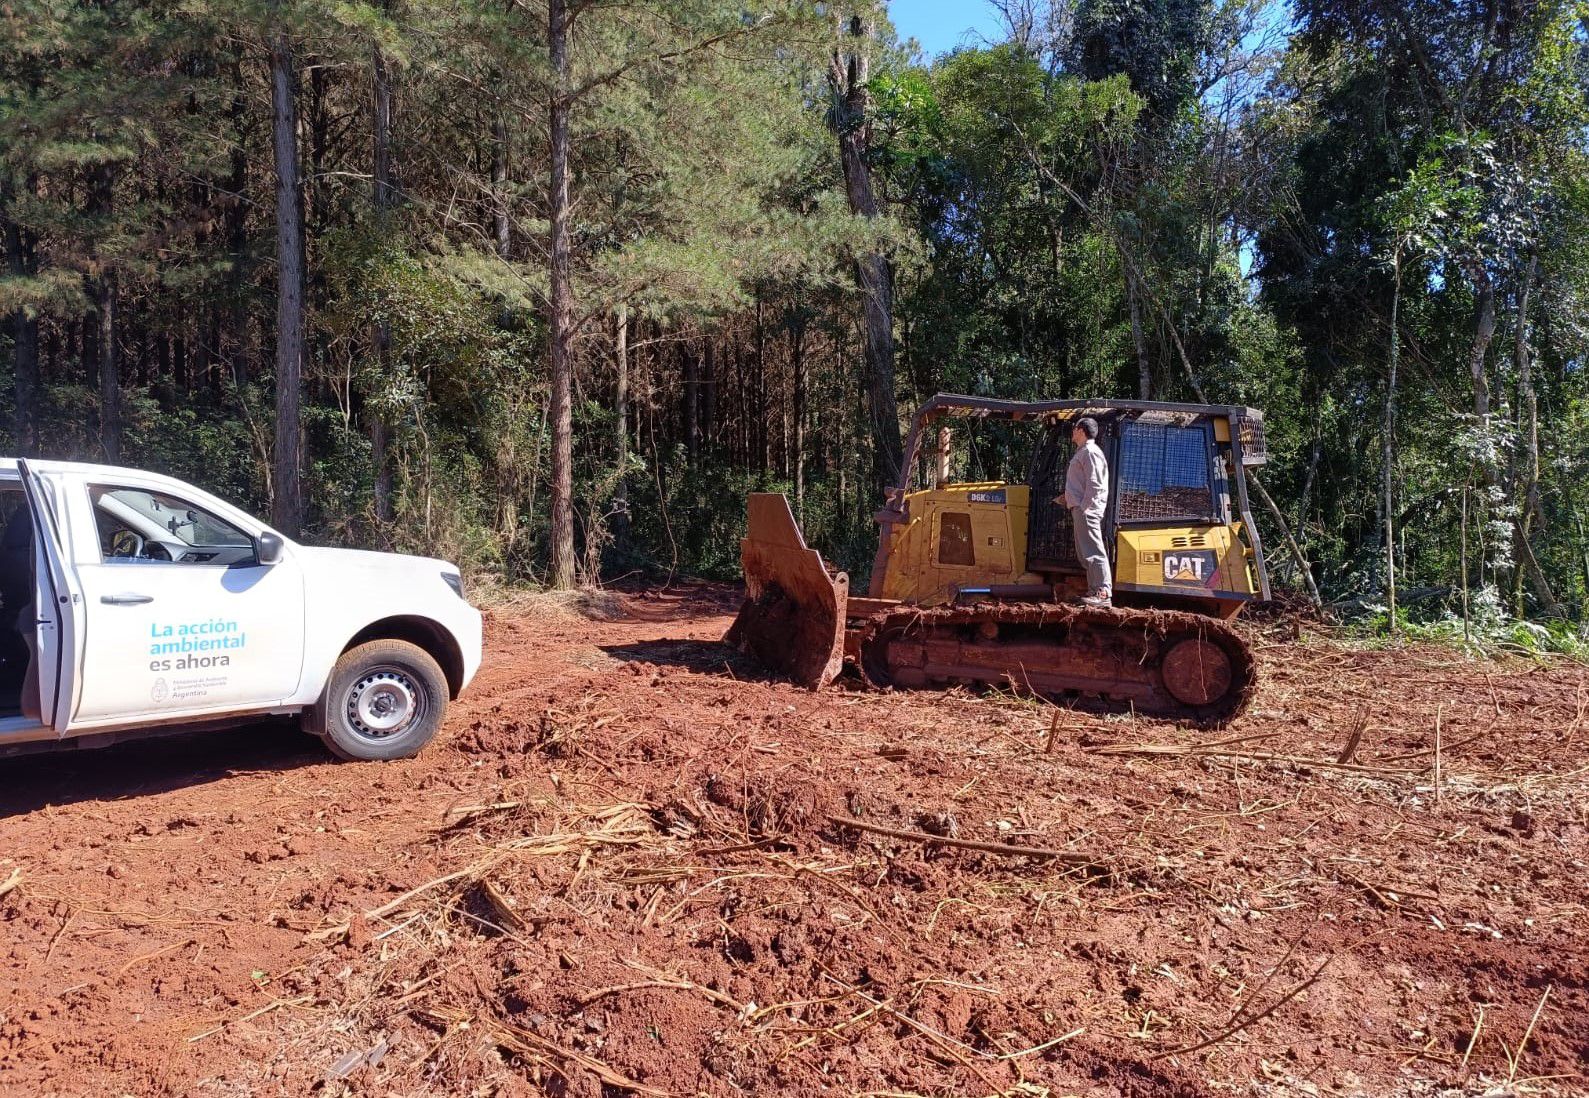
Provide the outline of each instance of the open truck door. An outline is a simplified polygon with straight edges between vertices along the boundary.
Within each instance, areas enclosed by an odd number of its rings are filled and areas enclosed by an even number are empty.
[[[76,577],[67,563],[64,498],[60,486],[22,460],[17,464],[33,522],[35,571],[35,619],[33,663],[23,699],[24,711],[61,737],[68,731],[81,685],[84,599]]]

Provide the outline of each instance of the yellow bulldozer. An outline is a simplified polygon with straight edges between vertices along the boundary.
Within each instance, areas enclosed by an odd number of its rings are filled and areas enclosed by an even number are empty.
[[[956,685],[998,685],[1068,703],[1078,701],[1204,724],[1225,724],[1246,708],[1256,684],[1252,651],[1229,622],[1248,601],[1270,597],[1263,549],[1249,506],[1245,469],[1266,462],[1262,413],[1248,407],[1109,400],[1011,401],[940,393],[918,411],[906,441],[902,477],[876,514],[881,536],[866,596],[851,596],[848,578],[807,545],[784,495],[750,495],[742,559],[747,597],[725,640],[775,671],[812,689],[828,685],[850,663],[871,687],[926,688]],[[1074,423],[1091,416],[1108,463],[1110,489],[1103,530],[1113,558],[1115,606],[1085,606],[1085,570],[1075,553],[1069,512],[1062,499]],[[1025,482],[952,482],[950,472],[956,420],[1004,420],[1038,432]]]

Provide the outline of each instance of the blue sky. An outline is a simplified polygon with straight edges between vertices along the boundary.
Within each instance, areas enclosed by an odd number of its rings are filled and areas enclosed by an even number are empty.
[[[901,38],[915,38],[921,45],[928,59],[952,49],[963,42],[975,44],[980,42],[979,35],[995,40],[1002,39],[1002,28],[997,12],[984,0],[890,0],[888,5],[890,16]]]

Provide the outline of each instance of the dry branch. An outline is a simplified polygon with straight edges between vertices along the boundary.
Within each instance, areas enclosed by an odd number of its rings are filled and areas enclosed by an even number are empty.
[[[722,992],[631,960],[626,962],[627,966],[647,976],[645,980],[630,982],[599,989],[582,996],[578,1001],[578,1005],[583,1008],[607,996],[633,990],[660,988],[698,992],[715,1004],[730,1008],[743,1017],[749,1017],[750,1011],[748,1007]]]
[[[410,900],[434,888],[468,877],[476,876],[487,868],[483,863],[436,878],[408,891],[386,904],[366,912],[365,916],[370,919],[381,918],[398,910]]]
[[[187,1038],[188,1043],[195,1043],[235,1025],[250,1021],[278,1009],[300,1005],[312,1001],[313,996],[302,996],[288,1000],[275,1000],[265,1006],[232,1021],[224,1022],[218,1026]]]
[[[1152,1058],[1157,1059],[1196,1052],[1222,1042],[1240,1031],[1265,1018],[1316,983],[1322,976],[1325,969],[1335,958],[1331,954],[1303,981],[1292,988],[1263,1010],[1235,1023],[1217,1034],[1193,1045],[1155,1053]]]
[[[1368,722],[1368,709],[1366,704],[1359,712],[1354,722],[1342,751],[1335,761],[1339,764],[1348,764],[1353,762]]]
[[[519,1054],[550,1056],[578,1065],[593,1074],[605,1084],[655,1098],[668,1098],[669,1092],[643,1084],[617,1071],[601,1061],[555,1044],[527,1030],[504,1024],[491,1027],[492,1037],[499,1045]]]
[[[495,915],[511,929],[521,931],[527,928],[527,923],[489,877],[483,877],[480,881],[480,894]]]
[[[1112,867],[1094,856],[1066,851],[951,838],[923,832],[890,828],[835,816],[826,816],[827,821],[837,826],[927,845],[940,845],[1011,857],[1028,857],[1055,860],[1080,867],[1096,869],[1112,873]]]
[[[1015,1052],[1002,1054],[996,1058],[1002,1060],[1015,1060],[1044,1051],[1082,1035],[1086,1032],[1086,1027],[1079,1027],[1075,1029],[1032,1047]]]
[[[1087,749],[1090,754],[1118,756],[1191,756],[1203,758],[1222,758],[1266,762],[1378,775],[1415,775],[1421,771],[1408,768],[1396,768],[1348,763],[1259,751],[1248,752],[1215,750],[1204,744],[1177,745],[1173,744],[1123,744],[1096,747]]]
[[[194,938],[188,937],[151,952],[135,957],[127,962],[117,970],[116,979],[122,978],[135,967],[140,964],[157,958],[163,955],[180,949],[195,942]]]
[[[853,995],[877,1009],[890,1015],[925,1037],[974,1074],[985,1085],[990,1087],[995,1095],[1004,1093],[1004,1089],[991,1080],[967,1055],[991,1059],[999,1058],[961,1042],[919,1021],[911,1016],[869,996],[857,988],[839,979],[824,969],[824,974],[835,983],[845,988]]]
[[[1509,1088],[1515,1080],[1517,1072],[1521,1064],[1526,1048],[1553,988],[1553,983],[1546,987],[1518,1045],[1515,1053],[1506,1050],[1509,1067],[1507,1082]]]

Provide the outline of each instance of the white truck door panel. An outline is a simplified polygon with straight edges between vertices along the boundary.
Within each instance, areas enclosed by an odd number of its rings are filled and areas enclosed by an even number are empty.
[[[35,555],[35,661],[36,688],[40,723],[62,735],[68,730],[81,680],[79,673],[83,650],[83,596],[77,579],[67,560],[65,489],[60,477],[35,473],[26,462],[19,462],[22,484],[33,513]]]
[[[226,527],[251,538],[253,534],[211,508],[172,496],[170,488],[81,480],[72,501],[83,535],[75,563],[86,621],[83,666],[85,670],[73,727],[140,717],[158,721],[195,714],[270,709],[298,691],[304,650],[304,585],[301,567],[290,554],[272,566],[256,564],[251,551],[230,563],[207,563],[240,555],[224,545]],[[95,506],[113,492],[115,506]]]

